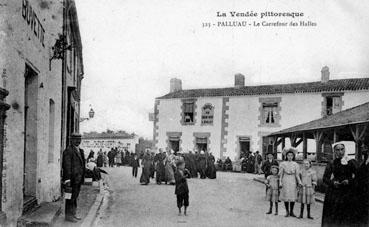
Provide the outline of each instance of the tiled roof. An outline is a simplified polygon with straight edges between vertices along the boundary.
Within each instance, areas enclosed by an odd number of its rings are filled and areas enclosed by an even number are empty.
[[[330,92],[352,90],[360,90],[369,89],[369,78],[354,78],[352,79],[346,79],[330,80],[325,83],[319,81],[317,82],[300,83],[282,84],[270,85],[250,86],[246,86],[239,88],[234,87],[224,88],[197,89],[183,90],[167,94],[157,98],[160,99],[185,98],[207,97],[222,96],[235,96],[258,95],[278,94],[287,93],[300,93],[323,92]]]
[[[310,131],[318,129],[322,129],[342,126],[356,124],[360,123],[369,122],[369,102],[368,102],[361,105],[348,109],[342,111],[332,115],[315,120],[302,124],[282,130],[271,134],[271,136],[286,135],[290,133],[302,132],[306,131]]]

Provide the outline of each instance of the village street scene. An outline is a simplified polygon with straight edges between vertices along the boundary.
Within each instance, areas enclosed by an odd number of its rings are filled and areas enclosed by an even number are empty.
[[[369,24],[368,5],[364,0],[351,3],[316,1],[312,4],[285,0],[277,2],[268,0],[254,1],[186,1],[58,0],[0,0],[0,226],[94,226],[189,226],[194,227],[213,226],[369,226],[369,31],[363,28]]]

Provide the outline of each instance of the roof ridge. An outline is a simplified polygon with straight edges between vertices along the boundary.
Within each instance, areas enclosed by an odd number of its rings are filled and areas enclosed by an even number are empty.
[[[238,88],[234,87],[212,88],[206,88],[186,89],[170,93],[163,96],[157,97],[157,99],[183,98],[190,97],[194,97],[235,96],[239,96],[257,94],[269,94],[292,93],[298,93],[330,91],[355,90],[369,89],[369,78],[365,77],[361,78],[354,78],[338,79],[330,80],[327,82],[316,81],[295,83],[267,84],[249,86],[245,86]],[[211,92],[216,93],[218,94],[211,94]],[[366,81],[363,84],[362,81]],[[308,87],[302,87],[303,85]],[[341,84],[346,83],[348,84]],[[200,93],[202,94],[195,94]]]

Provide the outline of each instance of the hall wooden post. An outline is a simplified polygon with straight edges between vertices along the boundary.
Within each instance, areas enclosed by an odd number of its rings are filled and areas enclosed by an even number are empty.
[[[321,151],[322,145],[321,147],[321,142],[323,135],[323,133],[318,131],[314,132],[313,134],[316,144],[316,162],[321,161]]]
[[[282,151],[285,147],[285,137],[283,137],[282,140]]]
[[[306,133],[303,133],[303,158],[306,159],[307,157],[307,142]]]
[[[277,136],[272,138],[274,139],[273,143],[273,150],[274,158],[277,159],[277,151],[278,141],[278,137]]]
[[[362,158],[360,145],[361,145],[363,139],[368,126],[367,124],[365,125],[361,128],[359,124],[356,125],[350,128],[351,132],[355,142],[355,159],[361,162]]]

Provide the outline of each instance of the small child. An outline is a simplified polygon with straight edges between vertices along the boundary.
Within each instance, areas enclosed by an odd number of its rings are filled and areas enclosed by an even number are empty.
[[[304,206],[305,203],[307,207],[307,218],[312,219],[314,219],[313,218],[310,213],[310,208],[311,204],[313,204],[315,200],[314,196],[315,192],[315,187],[317,184],[317,177],[316,173],[311,167],[311,161],[306,159],[303,162],[303,169],[300,174],[300,178],[303,185],[299,187],[298,194],[298,202],[302,204],[301,205],[300,216],[297,218],[303,218]]]
[[[175,193],[177,197],[177,206],[179,210],[179,214],[177,215],[181,215],[181,209],[183,205],[184,207],[184,215],[187,215],[187,208],[189,205],[189,191],[188,187],[187,180],[186,178],[189,176],[189,172],[185,168],[185,162],[181,159],[177,161],[176,165],[177,167],[174,175],[175,179]]]
[[[273,203],[275,203],[275,215],[278,215],[278,211],[279,193],[279,175],[278,177],[279,168],[277,165],[273,165],[272,167],[271,165],[271,171],[272,175],[269,175],[266,180],[265,183],[267,187],[267,201],[270,201],[270,206],[269,211],[265,214],[270,214],[272,213]]]

